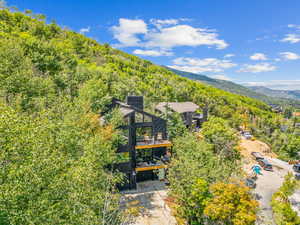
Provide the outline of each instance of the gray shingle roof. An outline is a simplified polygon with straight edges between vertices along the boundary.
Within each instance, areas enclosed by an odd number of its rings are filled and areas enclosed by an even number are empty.
[[[120,111],[123,116],[125,117],[132,113],[133,111],[134,113],[134,110],[129,108],[121,107],[120,106]]]
[[[156,109],[163,113],[165,113],[167,108],[168,108],[176,112],[180,113],[191,112],[195,112],[198,108],[199,110],[199,106],[192,102],[160,102],[156,107]]]

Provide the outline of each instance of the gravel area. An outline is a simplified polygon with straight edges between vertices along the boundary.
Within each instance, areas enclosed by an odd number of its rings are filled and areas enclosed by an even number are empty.
[[[171,211],[165,201],[167,197],[167,189],[164,182],[156,181],[149,181],[145,182],[138,183],[137,190],[128,191],[123,193],[123,203],[130,207],[134,207],[138,209],[139,213],[133,220],[130,225],[175,225],[177,224],[176,220],[174,216],[172,216]]]

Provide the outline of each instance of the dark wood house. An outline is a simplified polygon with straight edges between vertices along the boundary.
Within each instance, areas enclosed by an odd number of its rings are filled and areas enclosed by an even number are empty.
[[[207,120],[207,110],[203,110],[203,113],[197,113],[197,110],[201,108],[193,102],[160,102],[155,108],[156,111],[163,114],[167,114],[170,112],[175,112],[180,113],[185,124],[188,128],[200,128],[202,123]]]
[[[106,112],[100,113],[103,115],[113,109],[118,108],[123,116],[125,124],[119,127],[122,131],[125,143],[119,145],[117,151],[118,154],[126,156],[127,154],[127,160],[113,165],[114,169],[124,173],[127,178],[124,184],[120,185],[120,189],[132,189],[136,188],[136,183],[142,181],[152,179],[164,179],[166,170],[170,157],[170,149],[172,145],[167,136],[167,127],[166,120],[144,111],[143,96],[128,96],[125,103],[117,99],[113,99]]]

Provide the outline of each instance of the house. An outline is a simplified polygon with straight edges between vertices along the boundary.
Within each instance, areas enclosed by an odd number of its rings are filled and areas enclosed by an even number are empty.
[[[127,179],[125,183],[119,185],[119,189],[135,189],[137,182],[156,179],[165,179],[166,171],[170,159],[172,143],[168,140],[166,120],[144,111],[143,96],[128,96],[125,103],[117,99],[113,99],[110,105],[107,106],[108,110],[101,113],[101,117],[116,107],[119,109],[124,119],[124,125],[120,126],[119,128],[123,135],[124,143],[120,144],[117,149],[117,152],[124,161],[112,165],[113,169],[123,173]]]
[[[169,111],[172,112],[176,112],[180,114],[186,126],[189,128],[195,127],[196,128],[200,128],[201,124],[207,120],[208,113],[206,108],[202,114],[196,112],[201,108],[199,106],[192,102],[160,102],[155,108],[156,111],[163,114],[167,114]]]
[[[277,104],[269,104],[269,105],[272,109],[273,112],[278,113],[282,113],[283,111],[283,107]]]
[[[300,112],[294,112],[293,115],[295,117],[300,117]]]

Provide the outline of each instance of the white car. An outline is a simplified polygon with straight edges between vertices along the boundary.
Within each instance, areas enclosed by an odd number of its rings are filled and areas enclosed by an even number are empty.
[[[246,139],[251,139],[252,137],[253,136],[249,133],[251,132],[244,132],[243,135]]]

